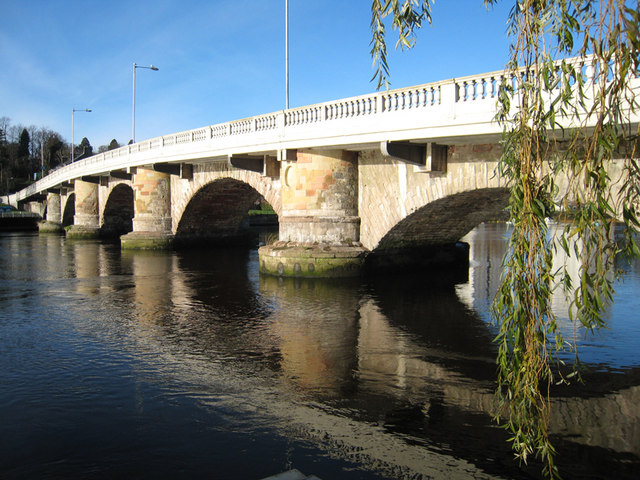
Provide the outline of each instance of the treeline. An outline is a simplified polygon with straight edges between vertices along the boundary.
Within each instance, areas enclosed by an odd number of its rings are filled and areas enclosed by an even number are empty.
[[[71,154],[70,144],[58,133],[43,127],[16,125],[11,125],[9,117],[0,117],[0,192],[9,193],[19,190],[54,169],[71,161]],[[90,156],[95,153],[88,139],[84,137],[79,144],[74,146],[74,161]],[[98,148],[98,153],[120,147],[119,143],[114,139],[109,144]]]

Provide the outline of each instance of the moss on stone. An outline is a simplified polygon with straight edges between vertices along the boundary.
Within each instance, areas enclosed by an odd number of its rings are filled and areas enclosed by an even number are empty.
[[[120,237],[121,243],[121,248],[125,250],[169,250],[173,248],[173,243],[174,239],[173,235],[160,233],[148,232],[133,232]]]
[[[268,246],[260,248],[259,253],[261,273],[284,277],[307,278],[328,278],[351,277],[360,275],[367,252],[363,247],[334,247],[327,245],[318,245],[311,249],[308,245],[301,246],[291,245],[287,247],[280,246],[273,248]]]
[[[94,239],[99,238],[99,228],[87,227],[73,225],[66,232],[66,237],[70,239],[78,239],[82,240],[87,239]]]
[[[60,223],[47,221],[43,221],[38,224],[38,230],[40,234],[54,234],[58,235],[63,233],[64,229]]]

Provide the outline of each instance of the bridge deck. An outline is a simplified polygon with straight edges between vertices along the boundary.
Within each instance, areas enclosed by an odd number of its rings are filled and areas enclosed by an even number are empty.
[[[268,155],[280,158],[286,149],[321,148],[353,150],[377,149],[383,141],[411,141],[421,143],[433,142],[450,145],[497,143],[502,133],[502,128],[496,121],[498,88],[503,80],[513,80],[504,70],[343,99],[276,112],[157,137],[86,158],[56,170],[27,188],[7,198],[12,205],[31,196],[83,176],[106,175],[113,171],[158,163],[182,163],[227,162],[229,156],[241,154]],[[592,70],[587,59],[575,59],[587,76]],[[567,117],[559,121],[564,128],[576,127],[575,117]],[[632,87],[640,94],[640,78],[634,78]],[[638,114],[631,121],[638,123]]]

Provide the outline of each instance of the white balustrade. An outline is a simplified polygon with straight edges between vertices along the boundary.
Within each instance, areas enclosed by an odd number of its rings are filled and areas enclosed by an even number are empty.
[[[223,150],[229,146],[241,149],[242,145],[255,145],[261,142],[273,149],[281,147],[272,146],[277,142],[296,138],[296,132],[304,128],[306,141],[317,137],[319,144],[309,146],[322,146],[327,135],[342,136],[362,133],[362,125],[373,125],[376,132],[413,129],[421,127],[416,122],[434,123],[434,119],[440,121],[444,112],[455,112],[457,108],[465,108],[465,114],[457,120],[462,135],[468,115],[476,115],[474,122],[483,121],[492,132],[498,128],[492,123],[496,110],[496,102],[501,84],[506,83],[516,91],[519,81],[526,79],[527,72],[521,70],[515,74],[503,71],[489,73],[332,101],[204,127],[154,138],[95,155],[58,169],[10,197],[17,202],[27,197],[83,175],[104,173],[125,166],[135,166],[137,161],[147,161],[161,151],[164,159],[170,158],[172,152],[179,150],[180,159],[188,158],[190,145],[208,142],[207,147],[219,153],[220,158],[227,158]],[[570,63],[585,83],[599,82],[602,75],[611,78],[612,68],[608,65],[594,64],[592,57],[572,59]],[[639,89],[638,72],[635,72],[634,88]],[[194,146],[194,151],[203,152],[203,146]],[[550,83],[556,82],[556,89],[563,87],[555,78]],[[433,118],[428,113],[440,108]],[[375,120],[371,123],[362,123],[367,118]],[[412,114],[424,111],[418,118]],[[401,122],[406,116],[407,124]]]

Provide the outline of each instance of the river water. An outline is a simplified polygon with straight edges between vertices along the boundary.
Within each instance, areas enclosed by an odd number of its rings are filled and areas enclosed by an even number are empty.
[[[437,278],[396,275],[352,281],[288,280],[259,276],[256,250],[200,250],[185,252],[122,252],[118,245],[91,241],[68,241],[64,237],[10,233],[0,237],[0,478],[259,479],[294,468],[324,479],[444,479],[537,478],[536,468],[521,468],[513,458],[505,432],[491,421],[495,347],[487,309],[498,282],[507,226],[481,225],[469,235],[471,262],[468,278],[450,285]],[[609,328],[589,337],[576,330],[586,384],[557,387],[553,392],[552,433],[565,478],[639,478],[640,469],[640,263],[625,266],[615,305],[607,313]]]

